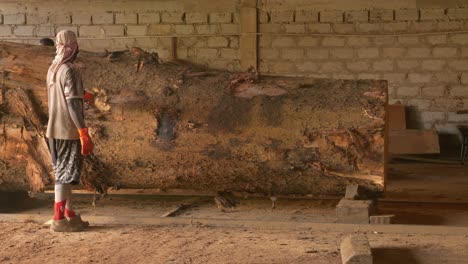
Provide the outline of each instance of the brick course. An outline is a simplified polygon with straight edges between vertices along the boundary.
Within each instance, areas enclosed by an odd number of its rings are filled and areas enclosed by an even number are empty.
[[[343,22],[344,17],[343,13],[344,15],[343,11],[324,11],[320,12],[320,22]]]
[[[34,36],[34,34],[35,26],[28,25],[24,25],[22,26],[16,26],[13,31],[14,35],[19,36]]]
[[[118,24],[137,24],[138,18],[136,13],[118,13],[116,14],[115,15],[115,23]]]
[[[153,12],[147,12],[143,13],[139,13],[138,16],[138,23],[141,24],[156,24],[161,22],[161,17],[159,13]]]
[[[103,12],[101,13],[97,13],[92,15],[92,20],[93,24],[97,25],[102,24],[113,24],[114,22],[114,14],[110,12]]]
[[[163,14],[162,12],[161,19],[162,23],[171,24],[169,23],[180,24],[184,22],[185,13],[172,13],[164,12]]]
[[[5,24],[18,25],[25,24],[26,22],[26,17],[24,13],[17,13],[13,14],[4,14],[3,17],[3,23]]]
[[[213,13],[209,14],[209,22],[212,23],[230,23],[234,20],[233,19],[232,13]]]
[[[186,13],[185,18],[187,23],[192,24],[208,23],[208,15],[205,13]]]

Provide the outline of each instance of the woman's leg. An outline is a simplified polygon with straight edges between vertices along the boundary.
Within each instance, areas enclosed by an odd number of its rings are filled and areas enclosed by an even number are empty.
[[[76,217],[76,214],[74,210],[73,211],[72,200],[72,188],[71,184],[67,184],[67,201],[65,211],[65,215],[67,218],[71,218]]]
[[[55,191],[54,216],[54,220],[60,220],[64,219],[65,209],[67,204],[67,200],[68,192],[67,184],[55,184]]]

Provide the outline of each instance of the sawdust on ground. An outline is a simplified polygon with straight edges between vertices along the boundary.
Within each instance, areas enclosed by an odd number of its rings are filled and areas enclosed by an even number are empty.
[[[36,223],[0,223],[0,263],[54,263],[58,261],[62,263],[313,263],[318,264],[341,263],[339,245],[341,238],[347,234],[335,232],[323,232],[311,230],[295,231],[287,231],[257,230],[245,228],[219,228],[204,226],[105,226],[91,227],[87,232],[56,234]],[[368,233],[368,237],[373,250],[375,263],[462,263],[468,256],[468,239],[463,235],[452,236],[432,235],[380,234]]]

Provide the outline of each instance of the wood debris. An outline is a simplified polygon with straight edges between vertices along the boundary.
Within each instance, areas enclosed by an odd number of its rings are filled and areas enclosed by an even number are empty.
[[[217,194],[214,198],[216,204],[218,208],[221,212],[231,211],[235,209],[240,203],[239,199],[235,197],[235,196],[232,191],[221,191],[217,193]]]

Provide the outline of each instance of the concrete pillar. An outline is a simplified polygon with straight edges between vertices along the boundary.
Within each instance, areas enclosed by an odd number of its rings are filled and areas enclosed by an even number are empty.
[[[257,43],[257,12],[256,1],[249,0],[245,0],[242,4],[240,11],[240,62],[242,70],[247,70],[252,67],[257,70],[258,66]]]

